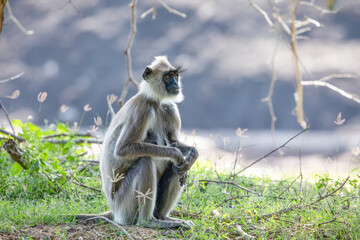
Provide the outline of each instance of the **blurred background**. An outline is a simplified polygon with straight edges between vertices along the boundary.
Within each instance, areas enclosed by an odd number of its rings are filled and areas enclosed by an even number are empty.
[[[289,35],[281,29],[274,33],[261,14],[246,1],[186,0],[180,1],[170,0],[164,1],[170,6],[186,14],[186,18],[172,14],[158,3],[156,19],[150,14],[143,18],[139,16],[152,6],[152,1],[139,1],[137,8],[137,32],[132,49],[133,71],[135,79],[140,81],[144,68],[158,55],[166,55],[174,65],[183,65],[186,71],[183,75],[185,101],[179,105],[187,141],[194,142],[203,150],[204,156],[213,157],[219,152],[219,158],[234,159],[233,153],[241,142],[241,157],[244,161],[255,159],[288,139],[301,129],[294,114],[295,102],[294,98],[295,80]],[[24,35],[6,15],[0,41],[0,80],[25,72],[19,79],[0,85],[0,97],[10,113],[11,118],[29,119],[42,126],[46,118],[50,124],[57,121],[73,123],[79,122],[87,103],[93,109],[85,115],[82,127],[87,131],[94,122],[94,117],[100,116],[105,121],[107,112],[106,95],[113,94],[119,96],[127,79],[126,64],[124,53],[129,35],[131,14],[128,1],[72,0],[29,0],[25,1],[10,1],[13,13],[26,29],[35,31],[33,35]],[[305,39],[298,39],[298,53],[304,81],[317,80],[331,74],[340,73],[353,74],[355,78],[331,79],[331,83],[355,96],[360,94],[360,25],[360,1],[337,0],[335,6],[336,12],[326,14],[315,7],[299,5],[296,18],[304,21],[308,16],[319,22],[322,26],[308,25],[313,29],[300,35]],[[317,169],[324,165],[335,166],[333,159],[343,159],[346,173],[359,163],[360,117],[360,104],[324,87],[304,86],[304,105],[305,119],[312,130],[285,150],[289,156],[298,156],[301,148],[304,155],[309,155],[310,169]],[[274,62],[277,79],[273,95],[274,112],[277,118],[275,136],[270,134],[271,120],[268,107],[262,100],[268,95],[272,75],[271,60],[276,42],[278,38],[277,54]],[[288,1],[276,1],[278,10],[288,25]],[[252,1],[263,9],[271,14],[271,9],[267,1]],[[38,92],[47,92],[48,95],[39,112]],[[308,1],[327,10],[330,0]],[[278,155],[261,163],[273,165],[282,161]],[[340,126],[334,123],[340,111],[346,122]],[[248,130],[245,137],[235,134],[238,127]],[[17,89],[21,95],[15,100],[8,98]],[[0,112],[0,126],[6,126],[5,116]],[[136,93],[136,88],[131,85],[127,99]],[[319,160],[319,165],[311,165],[315,154]],[[69,108],[66,112],[61,112],[59,107],[64,104]],[[298,168],[296,164],[298,157],[294,157],[294,169]]]

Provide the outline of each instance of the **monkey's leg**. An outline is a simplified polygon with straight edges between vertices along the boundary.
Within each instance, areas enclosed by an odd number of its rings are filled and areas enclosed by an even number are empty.
[[[146,157],[142,157],[137,160],[130,168],[127,172],[119,187],[116,191],[114,197],[113,213],[115,221],[122,224],[134,224],[148,221],[152,219],[155,206],[155,201],[157,189],[156,166],[150,158]]]
[[[173,163],[169,162],[169,163],[164,173],[159,182],[158,187],[158,191],[157,195],[156,206],[154,216],[160,220],[172,222],[174,224],[178,224],[178,227],[183,227],[190,228],[195,225],[190,221],[181,220],[169,217],[170,212],[174,208],[176,203],[182,192],[183,188],[184,187],[180,186],[178,173],[173,169]]]

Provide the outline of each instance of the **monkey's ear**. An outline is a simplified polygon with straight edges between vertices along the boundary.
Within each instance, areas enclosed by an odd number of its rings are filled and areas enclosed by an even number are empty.
[[[151,69],[148,67],[147,66],[142,76],[144,80],[147,80],[151,73],[152,73],[152,69]]]

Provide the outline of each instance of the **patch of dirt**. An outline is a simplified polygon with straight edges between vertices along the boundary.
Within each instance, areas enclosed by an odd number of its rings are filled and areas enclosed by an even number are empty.
[[[96,224],[90,223],[88,224],[61,224],[57,226],[42,224],[30,227],[24,227],[20,229],[14,229],[10,234],[0,233],[0,240],[10,240],[27,239],[30,237],[35,240],[46,240],[69,239],[85,240],[104,239],[131,239],[119,228],[110,224]],[[176,239],[172,236],[175,231],[180,234],[181,230],[160,230],[131,226],[122,226],[133,239]]]

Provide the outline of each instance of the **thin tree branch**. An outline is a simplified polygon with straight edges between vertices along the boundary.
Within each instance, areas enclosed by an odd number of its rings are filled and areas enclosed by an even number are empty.
[[[13,131],[13,135],[15,135],[15,131],[10,119],[9,115],[4,106],[1,100],[0,101],[0,107],[3,111],[5,115],[12,130]]]
[[[305,128],[307,129],[304,129],[300,132],[296,134],[296,135],[292,137],[283,144],[280,146],[274,149],[262,157],[258,159],[252,163],[245,167],[243,169],[236,173],[236,175],[237,175],[249,168],[260,161],[267,157],[278,150],[284,147],[291,141],[303,133],[309,130],[309,128]]]
[[[239,185],[233,182],[218,181],[214,180],[209,180],[205,179],[203,180],[199,180],[199,182],[203,182],[214,183],[226,185],[232,185],[245,191],[259,196],[261,195],[253,191]]]
[[[300,1],[301,6],[302,5],[311,7],[319,11],[320,11],[321,14],[336,13],[341,9],[341,7],[335,10],[330,10],[322,8],[314,3],[314,1],[313,0],[309,2],[305,1]]]
[[[355,80],[356,76],[352,74],[341,74],[335,73],[330,75],[329,75],[317,80],[318,81],[328,81],[333,79],[344,78],[354,78]]]
[[[61,190],[60,187],[58,185],[54,180],[50,178],[51,177],[47,175],[45,171],[41,171],[47,178],[47,179],[55,185],[58,191],[58,194]]]
[[[76,185],[89,189],[90,189],[97,192],[101,192],[101,190],[91,187],[88,186],[82,183],[77,180],[79,182],[71,181],[71,182]],[[76,179],[75,177],[74,179]]]
[[[250,6],[251,6],[256,10],[262,15],[263,15],[264,18],[268,24],[271,28],[274,28],[274,24],[269,17],[267,13],[267,12],[262,9],[256,4],[249,0],[249,2],[248,0]]]
[[[327,82],[322,81],[318,80],[316,81],[303,81],[302,80],[301,85],[306,86],[312,85],[315,86],[323,86],[328,88],[340,94],[345,97],[354,101],[360,104],[360,98],[357,97],[335,86]]]
[[[31,35],[34,34],[34,30],[27,30],[15,16],[13,15],[12,10],[10,6],[10,4],[8,1],[6,5],[8,13],[8,18],[13,21],[16,25],[23,33],[27,35]]]
[[[138,88],[139,88],[139,83],[133,78],[132,67],[131,50],[133,43],[137,30],[137,23],[136,8],[138,1],[139,0],[132,0],[132,1],[129,6],[130,6],[131,12],[131,26],[128,41],[127,46],[124,52],[124,53],[126,57],[128,78],[122,91],[118,104],[122,107],[125,102],[125,99],[128,91],[129,85],[130,81],[131,82]]]
[[[340,223],[346,224],[344,223],[346,222],[338,221],[337,220],[337,215],[336,217],[329,221],[323,222],[318,224],[317,226],[319,226],[331,223],[335,222]]]
[[[21,72],[23,73],[20,73],[16,75],[6,79],[0,80],[0,84],[9,82],[17,79],[24,75],[25,72]]]
[[[186,14],[174,9],[169,6],[164,2],[162,0],[158,0],[161,5],[167,10],[171,13],[177,15],[181,17],[186,18],[187,16]]]
[[[333,195],[338,191],[343,188],[346,183],[349,179],[351,177],[348,177],[339,187],[332,192],[320,197],[316,200],[308,204],[299,205],[299,204],[288,207],[275,212],[259,216],[259,218],[267,218],[278,215],[283,213],[288,212],[294,209],[299,209],[307,207],[314,205],[319,202]]]

